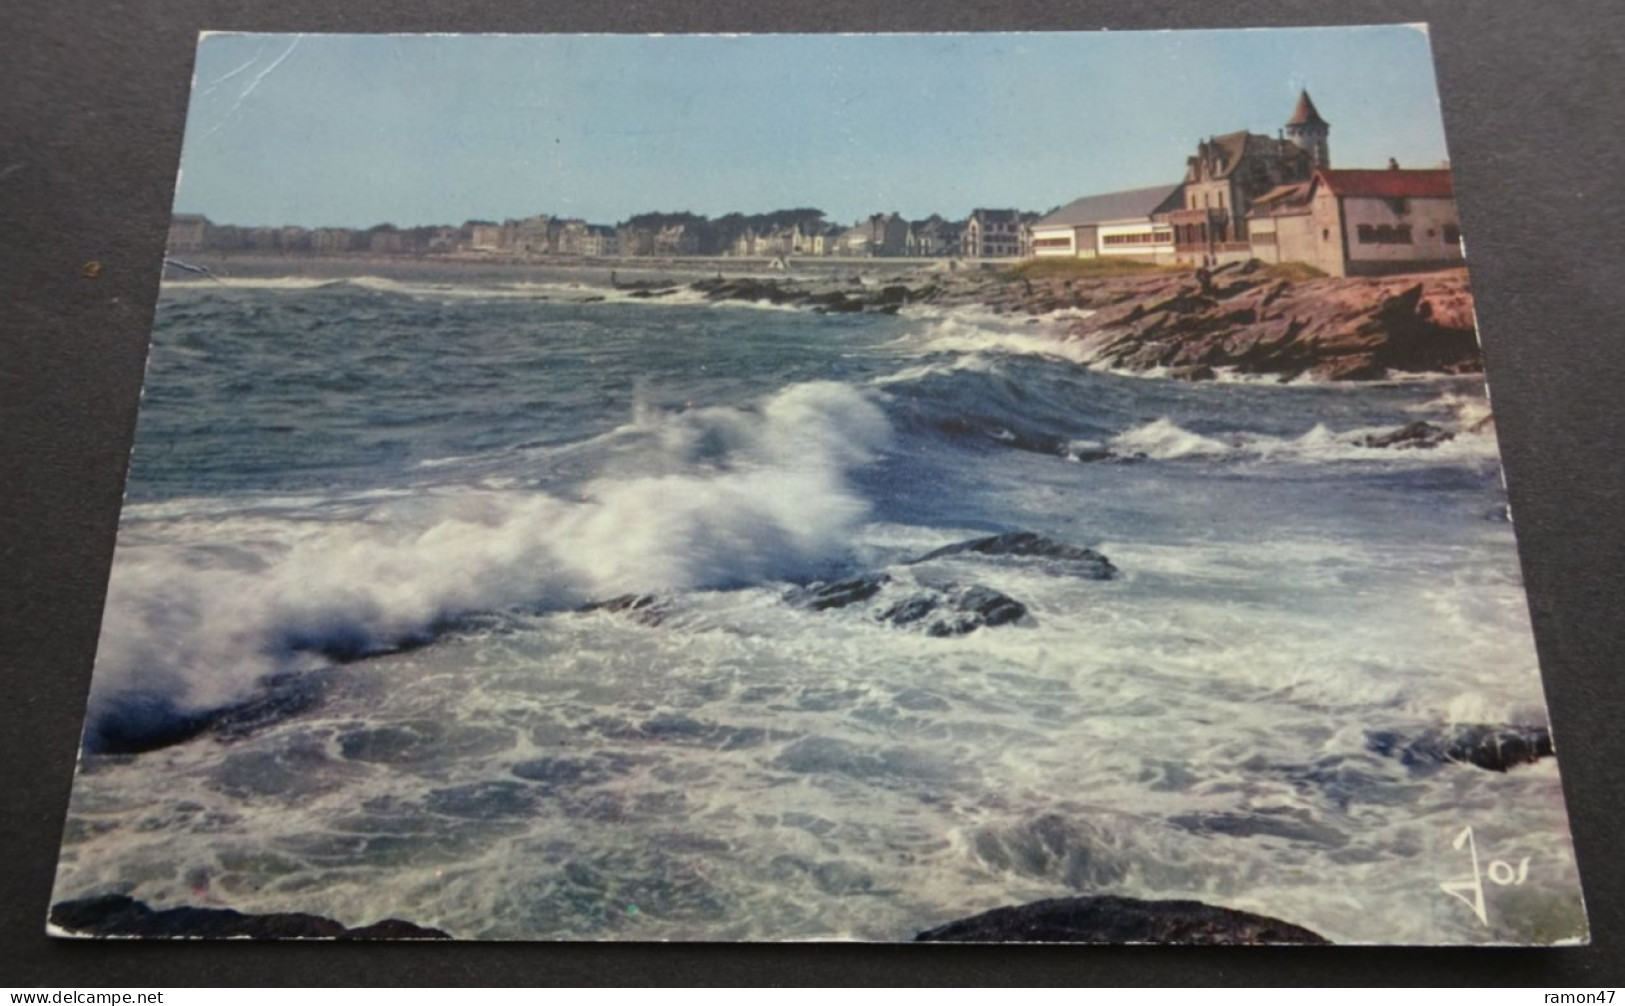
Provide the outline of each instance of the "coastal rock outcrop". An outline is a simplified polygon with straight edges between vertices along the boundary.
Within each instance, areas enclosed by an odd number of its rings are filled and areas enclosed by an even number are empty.
[[[325,697],[330,677],[322,671],[276,674],[261,681],[261,691],[241,701],[203,710],[185,709],[165,695],[141,692],[114,696],[93,712],[81,743],[85,753],[99,755],[133,755],[188,741],[206,733],[229,742],[321,705]]]
[[[303,913],[246,914],[230,909],[186,907],[156,910],[129,896],[112,894],[56,903],[49,914],[51,924],[69,935],[95,937],[313,939],[359,940],[450,939],[449,933],[393,918],[360,927],[347,927],[331,918]]]
[[[918,628],[934,638],[964,635],[984,627],[996,627],[1015,623],[1027,614],[1026,605],[988,586],[949,584],[939,585],[899,585],[871,607],[871,614],[878,621],[895,627]],[[840,609],[870,602],[896,581],[887,573],[871,573],[840,581],[814,583],[791,591],[785,598],[791,603],[813,611]]]
[[[1364,437],[1360,442],[1363,446],[1375,448],[1416,449],[1432,449],[1453,439],[1456,434],[1433,424],[1423,421],[1416,421],[1384,434],[1370,435]]]
[[[1098,364],[1131,371],[1156,371],[1172,379],[1212,380],[1222,368],[1245,374],[1333,381],[1381,380],[1395,373],[1475,373],[1483,371],[1466,271],[1457,269],[1408,276],[1291,279],[1256,263],[1219,267],[1206,290],[1189,272],[1165,270],[1090,278],[1035,279],[975,270],[953,275],[904,275],[869,285],[805,278],[717,277],[690,285],[712,301],[733,300],[796,306],[824,313],[894,313],[906,305],[970,306],[1014,316],[1074,315],[1063,337],[1082,342]]]
[[[965,584],[929,570],[915,582],[905,573],[868,572],[839,580],[819,581],[793,588],[783,598],[790,604],[816,612],[863,606],[875,620],[888,625],[922,631],[933,637],[959,636],[981,629],[1016,624],[1029,614],[1025,603],[982,583]],[[901,565],[919,566],[946,559],[963,558],[996,561],[1002,559],[1045,563],[1049,572],[1091,580],[1109,580],[1118,576],[1118,569],[1100,552],[1048,538],[1031,531],[1017,531],[971,539],[936,548]]]
[[[1022,531],[989,536],[948,545],[931,551],[912,561],[917,564],[941,558],[960,555],[1003,556],[1057,560],[1068,564],[1070,573],[1087,579],[1108,580],[1118,576],[1118,570],[1105,556],[1096,551],[1053,540],[1033,532]]]
[[[1216,368],[1229,368],[1241,373],[1337,381],[1384,379],[1392,373],[1474,373],[1482,370],[1465,271],[1454,270],[1422,276],[1382,278],[1326,278],[1295,282],[1271,278],[1262,271],[1237,274],[1205,295],[1192,280],[1179,276],[1103,282],[1121,286],[1124,297],[1072,325],[1072,336],[1085,342],[1102,363],[1134,371],[1161,369],[1171,376],[1200,380]]]
[[[1307,929],[1273,918],[1209,905],[1193,900],[1150,901],[1116,896],[1087,896],[1048,900],[997,909],[920,932],[915,942],[1040,943],[1146,943],[1203,945],[1325,945],[1331,941]]]
[[[1463,762],[1490,771],[1501,772],[1556,755],[1549,729],[1543,726],[1505,726],[1475,724],[1428,731],[1411,737],[1392,731],[1367,731],[1367,749],[1382,756],[1398,758],[1403,764],[1415,768]]]

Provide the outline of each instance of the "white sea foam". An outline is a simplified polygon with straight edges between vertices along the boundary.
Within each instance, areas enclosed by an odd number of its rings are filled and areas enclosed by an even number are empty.
[[[1064,360],[1083,365],[1092,365],[1097,358],[1094,350],[1082,341],[1066,338],[1063,327],[1054,319],[1047,316],[1010,316],[972,307],[950,309],[905,309],[905,315],[918,318],[922,323],[917,330],[906,335],[898,342],[898,348],[915,355],[950,353],[1027,355]]]
[[[1118,455],[1141,455],[1154,460],[1218,459],[1241,459],[1313,462],[1353,461],[1405,463],[1438,463],[1445,462],[1494,463],[1498,457],[1494,436],[1465,430],[1431,448],[1368,447],[1364,439],[1393,433],[1393,427],[1361,427],[1337,432],[1320,423],[1297,437],[1237,432],[1208,436],[1189,431],[1165,417],[1127,430],[1107,442],[1111,450]],[[1081,442],[1074,447],[1095,448],[1097,444]]]
[[[186,290],[225,289],[298,292],[330,287],[344,287],[440,303],[464,301],[542,301],[580,305],[615,304],[705,307],[782,312],[799,312],[807,309],[796,304],[728,299],[715,301],[680,281],[674,281],[669,288],[633,289],[575,281],[457,282],[417,281],[367,275],[342,278],[324,278],[300,276],[270,277],[239,277],[212,275],[162,280],[163,289]]]

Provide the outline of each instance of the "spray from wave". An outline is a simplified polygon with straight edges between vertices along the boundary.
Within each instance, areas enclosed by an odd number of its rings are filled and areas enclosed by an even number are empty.
[[[92,734],[97,720],[158,704],[177,713],[210,709],[242,698],[267,676],[426,642],[462,617],[506,610],[553,610],[620,593],[725,587],[813,575],[840,558],[869,508],[847,477],[887,442],[891,431],[879,407],[864,394],[831,382],[791,386],[749,409],[712,408],[663,416],[642,407],[633,423],[644,436],[620,467],[580,486],[572,498],[539,493],[455,489],[326,516],[304,509],[223,519],[143,519],[139,509],[116,554],[91,700]]]
[[[1336,432],[1320,422],[1299,436],[1280,436],[1242,431],[1208,436],[1187,429],[1165,417],[1123,431],[1106,442],[1112,455],[1157,460],[1233,460],[1292,461],[1308,463],[1345,462],[1444,463],[1495,463],[1498,457],[1494,437],[1471,427],[1450,432],[1449,438],[1422,449],[1373,445],[1373,441],[1395,432],[1392,427],[1363,427]],[[1094,442],[1078,442],[1074,452],[1080,454],[1100,449]]]

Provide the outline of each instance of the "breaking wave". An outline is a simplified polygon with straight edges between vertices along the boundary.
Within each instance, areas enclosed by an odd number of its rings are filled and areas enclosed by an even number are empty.
[[[870,506],[849,484],[848,474],[888,441],[889,427],[879,408],[863,394],[833,382],[794,385],[749,409],[703,409],[665,416],[644,408],[633,424],[645,434],[631,445],[645,454],[624,477],[609,473],[580,485],[572,498],[539,492],[500,492],[453,487],[419,498],[352,506],[330,520],[262,508],[249,515],[179,518],[132,508],[113,572],[92,696],[92,718],[118,715],[121,704],[159,700],[181,711],[214,708],[242,697],[267,676],[426,642],[462,617],[512,609],[551,610],[625,592],[715,588],[810,576],[840,558]]]

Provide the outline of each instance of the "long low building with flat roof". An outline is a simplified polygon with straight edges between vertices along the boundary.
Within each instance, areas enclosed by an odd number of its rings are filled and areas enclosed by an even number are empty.
[[[1170,225],[1156,218],[1183,205],[1183,184],[1156,186],[1080,198],[1061,207],[1033,224],[1031,230],[1032,254],[1037,257],[1099,258],[1120,256],[1148,261],[1173,261],[1175,251],[1174,234]]]

